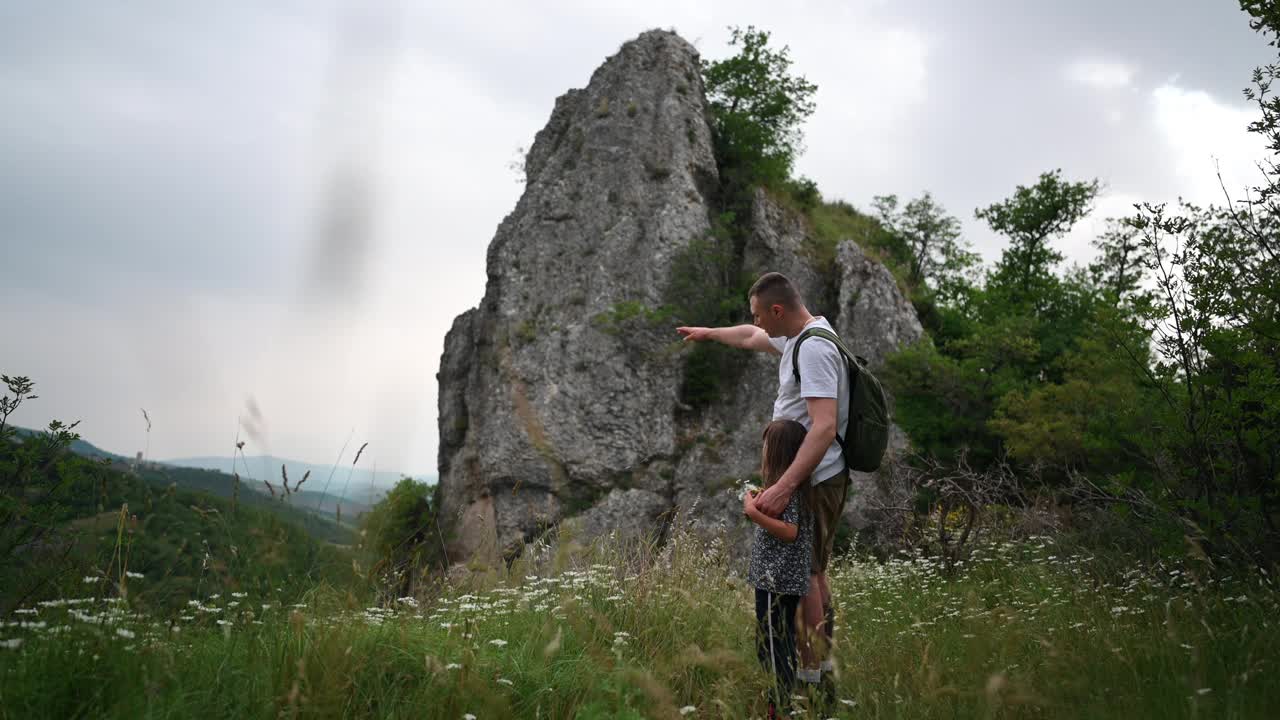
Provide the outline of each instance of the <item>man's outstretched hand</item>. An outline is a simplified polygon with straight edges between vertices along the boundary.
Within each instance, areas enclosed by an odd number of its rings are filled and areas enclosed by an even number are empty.
[[[681,335],[686,342],[699,342],[711,340],[712,328],[702,327],[693,327],[683,326],[677,328],[677,332]]]
[[[754,502],[756,509],[765,515],[776,518],[780,516],[790,501],[791,491],[776,482],[757,495]]]

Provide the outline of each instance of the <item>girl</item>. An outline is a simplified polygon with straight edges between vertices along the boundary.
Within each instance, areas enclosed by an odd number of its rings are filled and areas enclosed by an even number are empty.
[[[808,499],[809,483],[802,483],[779,518],[768,517],[755,507],[755,491],[748,492],[744,497],[744,512],[755,525],[748,577],[748,582],[756,588],[757,648],[759,660],[776,678],[774,700],[770,702],[770,717],[787,704],[795,677],[796,657],[796,610],[801,597],[807,593],[812,559],[813,525]],[[795,458],[806,433],[804,426],[794,420],[774,420],[763,431],[761,476],[765,488],[777,481]]]

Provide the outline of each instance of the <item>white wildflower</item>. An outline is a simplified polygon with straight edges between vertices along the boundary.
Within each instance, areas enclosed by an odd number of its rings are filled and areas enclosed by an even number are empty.
[[[461,669],[462,666],[458,663],[450,663],[446,665],[445,669],[448,670]]]
[[[133,579],[143,579],[145,576],[141,573],[130,571],[125,572],[126,577]]]
[[[23,638],[12,638],[14,639],[0,640],[0,648],[16,650],[23,644]]]
[[[1207,688],[1201,688],[1197,689],[1196,694],[1202,696],[1211,692],[1212,688],[1205,687]]]
[[[497,647],[503,647],[507,645],[507,641],[500,639],[494,639],[489,641],[489,644],[493,645]]]
[[[503,684],[507,686],[514,686],[514,684],[511,680],[504,678],[497,678],[497,682]]]
[[[136,634],[132,631],[125,628],[116,628],[116,634],[121,637],[127,639],[132,639],[136,637]]]
[[[696,707],[692,705],[688,705],[680,708],[679,711],[682,716],[688,715],[692,713],[696,712]]]
[[[94,576],[85,576],[82,581],[87,584],[90,583],[94,583],[98,582],[98,578]]]

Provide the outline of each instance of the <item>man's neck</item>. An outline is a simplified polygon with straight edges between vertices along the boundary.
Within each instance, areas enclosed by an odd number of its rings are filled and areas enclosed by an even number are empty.
[[[802,308],[795,316],[792,325],[787,328],[786,337],[794,337],[802,333],[805,327],[816,319],[807,310]]]

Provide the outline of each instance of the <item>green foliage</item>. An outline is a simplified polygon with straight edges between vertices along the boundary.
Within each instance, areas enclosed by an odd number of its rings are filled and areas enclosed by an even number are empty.
[[[768,45],[770,34],[751,26],[744,29],[731,27],[730,46],[740,48],[736,55],[720,61],[703,61],[702,72],[711,114],[716,157],[721,170],[722,182],[740,188],[762,185],[779,186],[789,178],[794,160],[801,148],[800,124],[815,110],[812,98],[817,86],[791,73],[790,49],[775,50]]]
[[[28,435],[20,439],[9,418],[22,404],[38,398],[33,392],[34,384],[28,377],[2,375],[8,393],[0,399],[0,584],[5,590],[0,596],[0,609],[7,609],[6,605],[45,591],[67,572],[68,560],[75,552],[74,541],[58,536],[59,527],[75,516],[68,504],[77,500],[77,489],[97,486],[102,466],[82,461],[67,450],[78,437],[73,431],[78,422],[67,425],[54,420],[45,432]]]
[[[1116,305],[1126,304],[1147,299],[1148,295],[1142,290],[1141,283],[1146,268],[1151,262],[1150,254],[1138,239],[1137,229],[1130,223],[1112,219],[1107,230],[1092,242],[1099,255],[1088,267],[1089,276],[1094,285]]]
[[[809,244],[808,250],[819,269],[823,271],[834,271],[836,252],[839,243],[845,240],[854,240],[863,250],[883,261],[898,278],[905,279],[905,247],[874,218],[859,211],[847,202],[837,201],[821,202],[806,213],[812,231],[807,237]]]
[[[431,572],[439,572],[447,569],[444,551],[444,541],[436,515],[435,487],[405,476],[393,489],[363,517],[365,551],[375,564],[374,571],[383,587],[399,597],[413,593]]]
[[[880,196],[873,199],[876,213],[885,230],[893,239],[893,257],[898,263],[906,266],[905,281],[913,296],[929,290],[936,301],[948,306],[962,305],[977,280],[973,274],[981,260],[960,237],[960,222],[935,201],[926,191],[921,197],[909,201],[900,209],[897,196]]]
[[[1018,186],[1010,198],[974,212],[976,217],[987,221],[992,230],[1009,238],[1010,242],[987,281],[987,293],[993,296],[999,305],[1035,314],[1042,313],[1057,284],[1053,269],[1063,258],[1062,254],[1050,246],[1050,241],[1065,234],[1074,224],[1087,215],[1100,187],[1098,181],[1072,182],[1063,180],[1058,170],[1041,175],[1038,182],[1030,187]]]
[[[1001,397],[989,426],[1003,441],[1010,457],[1023,463],[1045,463],[1050,474],[1084,470],[1099,478],[1117,478],[1141,468],[1140,452],[1150,433],[1151,389],[1132,372],[1131,360],[1115,351],[1121,345],[1132,349],[1138,362],[1146,362],[1145,332],[1124,316],[1101,311],[1092,333],[1077,340],[1077,347],[1059,358],[1061,381],[1029,385],[1023,392],[1009,392]]]
[[[801,177],[796,179],[789,179],[783,185],[783,190],[799,208],[804,213],[810,212],[822,202],[822,197],[816,182],[809,178]]]
[[[673,260],[670,280],[665,293],[672,317],[678,322],[710,325],[734,322],[745,314],[746,293],[752,280],[743,276],[737,230],[737,215],[729,210],[716,217],[708,235],[693,240],[680,251]]]
[[[708,235],[692,241],[674,257],[671,278],[665,294],[669,301],[669,317],[681,324],[716,326],[736,325],[746,320],[748,291],[753,280],[742,271],[741,233],[735,213],[728,211],[717,216]],[[712,343],[699,343],[686,354],[680,397],[688,409],[699,410],[717,399],[724,388],[734,385],[746,360],[742,351],[734,351]]]
[[[897,420],[920,451],[940,459],[953,458],[964,452],[976,467],[984,468],[1001,454],[1000,438],[986,425],[1002,396],[1026,386],[1028,370],[1039,348],[1028,333],[1025,321],[1009,317],[995,327],[954,342],[942,353],[927,336],[914,345],[890,356],[883,378],[894,393]]]
[[[1009,434],[1017,427],[1021,443],[1014,457],[1033,464],[1065,460],[1063,448],[1043,441],[1027,444],[1033,426],[1047,432],[1066,429],[1064,418],[1047,419],[1039,414],[1057,406],[1035,391],[1046,383],[1061,383],[1070,364],[1064,359],[1078,350],[1081,341],[1101,333],[1101,312],[1107,305],[1094,280],[1080,270],[1061,276],[1054,269],[1063,256],[1050,244],[1086,214],[1098,187],[1097,182],[1075,183],[1063,180],[1057,171],[1043,174],[1033,187],[1018,186],[1012,197],[976,212],[1011,241],[981,287],[974,280],[975,258],[957,239],[955,225],[927,194],[900,211],[894,197],[878,198],[880,216],[904,243],[904,252],[923,281],[933,276],[941,290],[916,294],[916,307],[925,309],[925,325],[933,332],[934,344],[926,351],[917,350],[889,360],[889,382],[899,400],[899,414],[909,435],[924,434],[922,449],[941,459],[964,451],[979,470],[1006,453]]]
[[[638,301],[620,301],[607,310],[597,314],[592,319],[593,324],[603,332],[611,335],[620,336],[639,328],[669,323],[672,310],[669,305],[653,309]]]
[[[1204,209],[1184,204],[1176,214],[1161,206],[1145,205],[1131,222],[1148,257],[1156,288],[1138,306],[1139,317],[1154,340],[1155,361],[1150,367],[1134,366],[1156,390],[1161,401],[1153,406],[1153,420],[1161,430],[1146,451],[1159,472],[1145,489],[1162,497],[1165,506],[1193,521],[1206,540],[1226,544],[1249,553],[1273,552],[1280,547],[1276,524],[1280,511],[1280,340],[1280,263],[1276,251],[1280,246],[1280,207],[1268,199],[1242,209]]]

